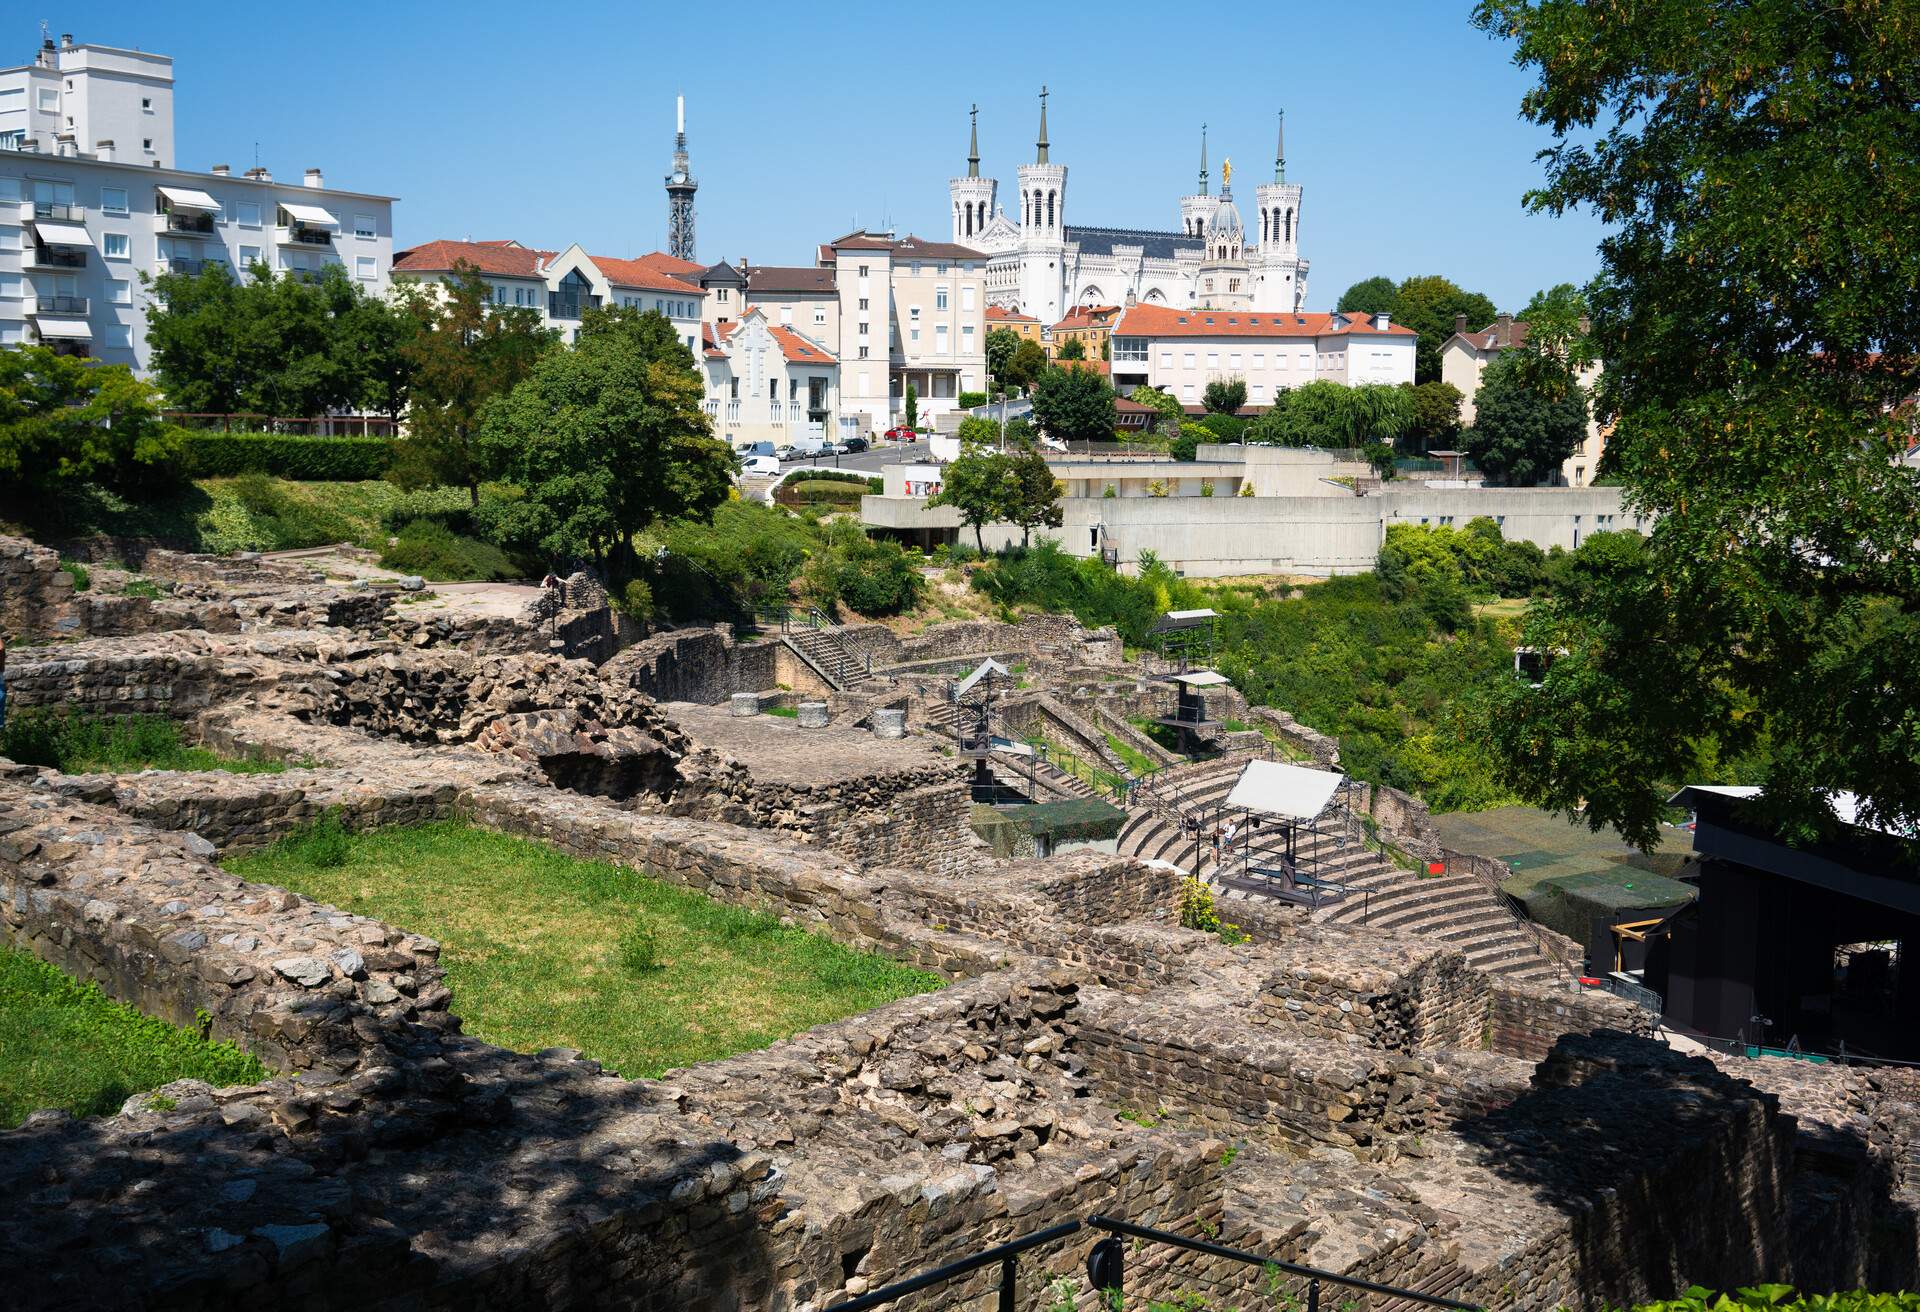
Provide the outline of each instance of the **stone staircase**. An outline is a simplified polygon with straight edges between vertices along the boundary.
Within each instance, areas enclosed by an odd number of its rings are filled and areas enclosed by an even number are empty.
[[[1049,763],[1035,759],[1032,763],[1034,780],[1039,789],[1052,794],[1052,800],[1067,798],[1107,798],[1087,783]],[[960,707],[950,703],[929,699],[924,704],[924,726],[930,730],[960,740],[968,714]],[[989,761],[989,769],[1000,782],[1012,788],[1025,789],[1027,782],[1026,763],[1007,756]],[[1051,800],[1043,796],[1037,800]]]
[[[1461,951],[1471,964],[1487,973],[1539,982],[1563,982],[1568,972],[1544,951],[1526,923],[1510,910],[1498,892],[1469,874],[1428,877],[1404,869],[1362,840],[1357,824],[1344,836],[1317,834],[1302,840],[1296,852],[1316,877],[1352,888],[1350,895],[1315,912],[1320,920],[1416,934],[1436,939]],[[1211,763],[1212,769],[1184,770],[1166,786],[1149,785],[1161,804],[1133,806],[1118,839],[1118,852],[1143,859],[1166,861],[1194,873],[1197,846],[1198,876],[1215,885],[1222,900],[1266,897],[1260,877],[1236,877],[1231,862],[1224,871],[1216,866],[1212,845],[1204,836],[1197,842],[1182,828],[1178,816],[1197,812],[1210,830],[1213,810],[1231,791],[1247,758],[1230,757]]]
[[[792,650],[834,690],[843,691],[871,677],[868,663],[832,628],[795,627],[782,635],[782,641]]]

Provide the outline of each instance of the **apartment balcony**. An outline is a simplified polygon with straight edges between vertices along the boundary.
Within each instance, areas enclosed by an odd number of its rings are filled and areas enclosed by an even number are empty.
[[[86,217],[85,207],[71,203],[40,201],[31,202],[33,209],[32,217],[36,220],[83,223]]]
[[[168,236],[207,239],[217,235],[217,229],[213,216],[205,213],[185,212],[172,212],[157,216],[156,230],[161,235]]]
[[[322,247],[331,248],[333,241],[333,233],[327,229],[297,224],[276,228],[276,240],[277,244],[307,247]]]
[[[787,435],[824,435],[832,425],[830,411],[800,402],[781,402],[764,400],[708,399],[703,403],[706,413],[718,425],[727,430],[751,428],[776,430]]]
[[[224,260],[212,260],[173,258],[167,258],[164,263],[161,273],[173,273],[197,276],[205,272],[209,267],[226,264]]]
[[[86,297],[67,295],[54,295],[50,296],[37,296],[36,301],[36,314],[46,316],[86,316],[90,311],[90,300]]]
[[[27,270],[51,270],[68,271],[87,268],[86,249],[81,247],[70,248],[50,246],[37,242],[23,253],[22,267]]]

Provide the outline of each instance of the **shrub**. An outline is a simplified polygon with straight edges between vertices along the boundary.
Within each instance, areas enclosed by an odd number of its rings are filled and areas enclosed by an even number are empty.
[[[380,562],[383,567],[417,575],[434,581],[491,581],[519,577],[520,573],[500,548],[478,539],[455,534],[439,523],[425,519],[413,521],[402,528],[396,540],[381,555]]]
[[[354,522],[329,506],[292,495],[271,477],[260,473],[246,473],[212,489],[214,504],[202,522],[202,540],[214,551],[297,549],[353,540],[358,529]]]
[[[1638,1306],[1634,1312],[1920,1312],[1920,1293],[1909,1291],[1894,1292],[1844,1291],[1824,1294],[1798,1295],[1790,1285],[1763,1284],[1718,1294],[1699,1286],[1691,1286],[1682,1297]]]
[[[622,613],[630,618],[643,623],[651,619],[654,613],[654,602],[652,590],[646,581],[634,578],[626,583],[615,605]]]
[[[1231,414],[1219,413],[1209,413],[1198,419],[1197,426],[1206,429],[1212,436],[1206,440],[1230,444],[1241,442],[1250,422]]]
[[[959,408],[964,410],[974,408],[988,404],[990,397],[985,391],[963,391],[958,394],[957,403]]]
[[[69,574],[72,580],[74,592],[84,592],[89,590],[91,586],[90,572],[84,563],[73,560],[62,560],[59,564],[60,569]]]
[[[345,864],[350,854],[350,841],[342,819],[342,809],[338,806],[327,807],[312,824],[290,836],[285,842],[286,849],[298,860],[315,868],[337,868]]]
[[[456,534],[485,537],[484,533],[477,531],[475,523],[477,513],[466,490],[458,487],[431,487],[405,493],[381,512],[380,526],[389,534],[396,534],[408,524],[422,520],[438,523]],[[489,496],[500,495],[496,489],[491,487],[482,493],[483,503]]]
[[[627,973],[636,976],[654,972],[662,968],[658,939],[653,930],[643,922],[636,921],[621,932],[617,942],[617,949],[620,965]]]
[[[242,433],[186,432],[184,436],[184,467],[189,476],[197,478],[231,476],[246,473],[268,474],[299,481],[363,481],[382,478],[393,458],[393,439],[378,437],[323,437],[246,432]]]
[[[908,610],[917,604],[924,588],[915,557],[908,556],[896,542],[870,539],[855,524],[839,524],[830,535],[827,546],[808,564],[807,587],[824,606],[838,601],[864,616],[887,616]]]

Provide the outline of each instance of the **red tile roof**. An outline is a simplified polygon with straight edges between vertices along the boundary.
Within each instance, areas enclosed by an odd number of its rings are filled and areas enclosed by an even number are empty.
[[[781,346],[784,358],[792,363],[837,364],[836,358],[821,345],[782,325],[767,320],[767,327],[777,343]],[[739,321],[729,321],[718,324],[709,332],[709,340],[722,344],[727,343],[744,322],[744,318]],[[750,307],[747,315],[759,315],[764,321],[765,313],[758,307]],[[707,353],[711,356],[724,353],[710,347]]]
[[[649,265],[671,277],[681,277],[685,275],[702,271],[706,267],[695,261],[681,259],[662,252],[656,251],[637,257],[637,262]]]
[[[1331,313],[1308,313],[1294,314],[1263,311],[1180,309],[1168,307],[1137,304],[1127,309],[1112,329],[1116,335],[1152,337],[1215,337],[1314,338],[1339,335],[1414,337],[1418,335],[1407,326],[1392,322],[1385,330],[1376,329],[1368,316]]]
[[[1022,322],[1038,324],[1038,318],[1026,315],[1016,310],[1010,310],[1000,306],[990,305],[985,308],[984,314],[986,319],[999,322]]]
[[[1056,331],[1063,329],[1076,330],[1110,326],[1121,311],[1121,306],[1074,306],[1053,326]]]
[[[702,294],[700,288],[664,273],[650,262],[650,257],[644,256],[637,259],[628,259],[591,255],[590,259],[611,284],[627,288],[664,291],[697,296]]]
[[[1073,369],[1094,372],[1106,377],[1110,372],[1110,366],[1107,361],[1094,359],[1082,359],[1078,360],[1058,359],[1051,362],[1064,369]]]
[[[931,241],[914,235],[896,239],[856,231],[820,247],[822,260],[831,260],[833,251],[838,249],[888,251],[901,258],[965,260],[985,261],[988,257],[984,252],[952,243]]]
[[[1528,323],[1523,320],[1498,320],[1479,331],[1463,333],[1457,332],[1448,340],[1460,339],[1476,350],[1515,349],[1524,347],[1528,334]]]
[[[531,278],[543,278],[543,265],[554,253],[530,249],[508,241],[489,241],[479,242],[436,240],[400,252],[393,261],[393,271],[411,273],[447,272],[464,262],[482,273]]]

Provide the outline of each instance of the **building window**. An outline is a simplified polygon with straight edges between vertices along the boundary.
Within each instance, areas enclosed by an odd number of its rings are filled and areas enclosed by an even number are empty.
[[[1173,354],[1170,350],[1162,349],[1159,356],[1159,363],[1161,368],[1169,370],[1172,366]]]
[[[128,211],[128,194],[125,188],[111,187],[102,187],[101,192],[101,210],[107,214],[125,215]]]
[[[857,307],[859,311],[867,311],[869,308],[869,298],[865,297],[858,298]]]
[[[1217,352],[1207,352],[1207,366],[1210,370],[1219,368],[1219,356]]]
[[[783,326],[790,326],[792,322],[792,307],[784,305],[780,307],[780,320]]]
[[[129,325],[117,323],[112,323],[105,326],[104,344],[109,347],[118,348],[127,348],[131,346],[131,329]]]
[[[109,290],[109,297],[112,303],[124,305],[131,304],[131,283],[126,280],[110,280],[108,284]]]
[[[857,333],[861,336],[867,336],[870,331],[870,324],[866,321],[860,321],[857,325]]]
[[[857,267],[857,275],[861,278],[865,278],[869,276],[869,265],[862,264]]]
[[[149,138],[143,138],[143,150],[150,154],[153,150],[153,139]]]
[[[241,201],[235,205],[235,221],[242,227],[257,228],[261,226],[261,205],[256,201]]]
[[[949,354],[949,330],[947,325],[941,324],[936,326],[935,350],[937,354],[944,355]]]
[[[949,294],[947,286],[938,286],[935,293],[936,300],[935,305],[936,310],[943,311],[948,309]]]
[[[869,349],[867,345],[862,345],[857,348],[857,358],[861,359],[865,359],[869,358]]]
[[[52,113],[58,111],[59,99],[59,93],[58,88],[39,88],[38,95],[38,104],[41,112]]]
[[[971,354],[974,349],[974,342],[975,332],[974,325],[963,325],[961,329],[963,354]]]
[[[815,326],[824,326],[826,322],[826,314],[824,308],[816,307],[813,316],[813,322]]]
[[[375,216],[364,214],[356,214],[354,220],[354,229],[356,238],[374,238],[377,234],[377,228]]]
[[[966,285],[961,288],[961,310],[969,312],[975,310],[975,288],[971,285]]]
[[[114,259],[127,259],[130,255],[130,243],[127,235],[119,233],[107,233],[102,235],[102,253],[105,258]]]
[[[143,97],[141,102],[142,112],[150,113],[154,113],[152,99],[148,97]]]
[[[910,342],[914,344],[918,343],[920,339],[920,331],[918,327],[912,327],[909,333]]]
[[[1183,362],[1185,368],[1192,369],[1196,367],[1196,353],[1190,351],[1184,353]]]
[[[357,256],[356,261],[356,277],[361,280],[371,281],[376,278],[377,270],[375,257],[369,256]],[[498,288],[499,294],[499,301],[503,306],[506,302],[506,288]]]
[[[1195,393],[1195,385],[1190,382],[1183,384],[1182,391],[1182,395],[1185,400],[1190,401],[1194,399]]]
[[[260,246],[242,245],[239,249],[239,256],[241,269],[250,269],[261,262],[261,250]]]
[[[910,319],[918,321],[920,315],[920,306],[914,305],[909,307]]]
[[[1242,366],[1242,358],[1240,353],[1236,352],[1229,353],[1228,361],[1230,369],[1239,370]]]
[[[715,289],[717,302],[722,303],[726,303],[729,298],[729,289],[725,287],[719,287]]]

